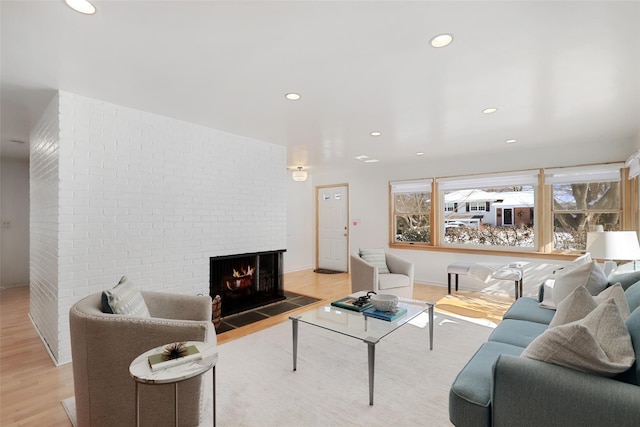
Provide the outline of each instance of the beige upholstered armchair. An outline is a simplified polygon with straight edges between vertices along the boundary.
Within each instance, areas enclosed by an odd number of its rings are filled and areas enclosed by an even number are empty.
[[[413,298],[414,276],[414,264],[395,255],[382,250],[378,250],[377,256],[370,257],[372,250],[367,250],[361,249],[359,254],[351,254],[351,272],[352,292],[363,291],[374,291],[378,293],[386,293],[409,298]],[[383,272],[385,264],[389,272]],[[367,257],[369,261],[362,258]]]
[[[140,354],[150,349],[169,343],[190,340],[216,343],[215,330],[211,322],[211,297],[206,297],[143,291],[142,295],[150,314],[151,318],[102,313],[101,293],[90,295],[72,306],[69,312],[74,383],[78,427],[121,426],[135,426],[135,384],[129,373],[129,365]],[[174,400],[173,385],[163,385],[140,385],[140,421],[143,426],[157,426],[174,425]],[[207,397],[202,391],[202,376],[179,383],[178,387],[180,426],[198,426]]]

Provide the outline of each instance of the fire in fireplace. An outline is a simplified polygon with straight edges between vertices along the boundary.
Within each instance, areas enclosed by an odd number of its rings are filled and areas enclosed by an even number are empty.
[[[221,298],[222,317],[248,310],[285,299],[282,277],[282,255],[285,250],[274,251],[214,257],[210,257],[210,294],[212,298],[219,294]]]

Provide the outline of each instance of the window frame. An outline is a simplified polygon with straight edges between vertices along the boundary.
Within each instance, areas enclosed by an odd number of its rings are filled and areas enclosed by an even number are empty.
[[[390,227],[390,245],[405,245],[430,246],[433,242],[433,179],[417,179],[419,180],[395,181],[389,182]],[[430,238],[428,242],[410,242],[396,241],[397,235],[397,226],[396,217],[398,214],[396,211],[395,194],[402,193],[412,194],[424,192],[429,193],[429,199],[430,207],[427,213],[429,224],[429,236]],[[420,215],[425,214],[422,212],[416,212],[415,215]]]
[[[597,169],[602,167],[609,168],[614,167],[620,170],[620,229],[637,231],[640,214],[640,175],[630,178],[628,166],[621,162],[611,162],[598,164],[552,168],[533,169],[511,172],[504,172],[476,175],[466,175],[428,178],[432,180],[430,224],[430,243],[395,242],[395,228],[393,212],[393,195],[391,191],[391,184],[405,181],[393,181],[389,183],[390,223],[390,235],[389,246],[395,248],[408,248],[469,253],[505,254],[504,253],[526,254],[533,257],[540,256],[562,259],[568,256],[574,256],[582,251],[555,250],[554,246],[553,209],[553,187],[548,181],[550,172],[563,171],[568,173],[583,168]],[[509,246],[465,245],[455,244],[444,243],[444,223],[446,214],[455,210],[445,210],[444,191],[441,187],[443,183],[456,180],[473,184],[480,182],[472,180],[495,177],[502,178],[520,174],[534,174],[536,182],[534,186],[534,227],[535,239],[533,247],[521,248]],[[458,204],[458,211],[466,209],[463,205]],[[496,210],[492,203],[490,211]]]

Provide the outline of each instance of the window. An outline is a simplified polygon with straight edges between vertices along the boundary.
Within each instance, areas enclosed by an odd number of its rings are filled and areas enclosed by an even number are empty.
[[[552,187],[553,201],[552,209],[553,221],[553,236],[554,250],[564,250],[581,251],[586,249],[586,235],[588,231],[594,231],[599,224],[606,231],[620,230],[622,209],[621,200],[620,171],[622,164],[602,165],[568,168],[549,169],[545,171],[545,182]]]
[[[580,252],[586,250],[586,232],[600,230],[608,231],[636,229],[640,219],[638,178],[623,182],[625,163],[613,163],[573,167],[529,170],[525,171],[395,182],[391,183],[391,204],[390,244],[420,244],[424,246],[472,249],[492,251]],[[637,166],[637,176],[640,176],[640,166]],[[633,167],[630,167],[629,176],[633,173]]]
[[[536,192],[538,170],[504,174],[496,174],[465,177],[436,179],[444,202],[442,244],[452,245],[510,247],[536,249],[534,221]],[[463,206],[466,208],[451,210],[447,208],[452,205]]]
[[[431,204],[431,186],[432,180],[420,180],[418,181],[395,182],[391,183],[392,202],[393,234],[393,243],[423,243],[427,244],[431,242],[430,220]]]

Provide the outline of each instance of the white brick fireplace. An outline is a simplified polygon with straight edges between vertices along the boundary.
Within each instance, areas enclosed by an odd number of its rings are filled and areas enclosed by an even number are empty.
[[[126,275],[141,288],[188,294],[209,294],[209,258],[215,256],[285,249],[287,241],[286,178],[286,151],[284,147],[60,91],[31,134],[31,230],[30,234],[31,318],[58,364],[70,362],[68,311],[71,305],[84,296],[114,286],[122,275]]]

